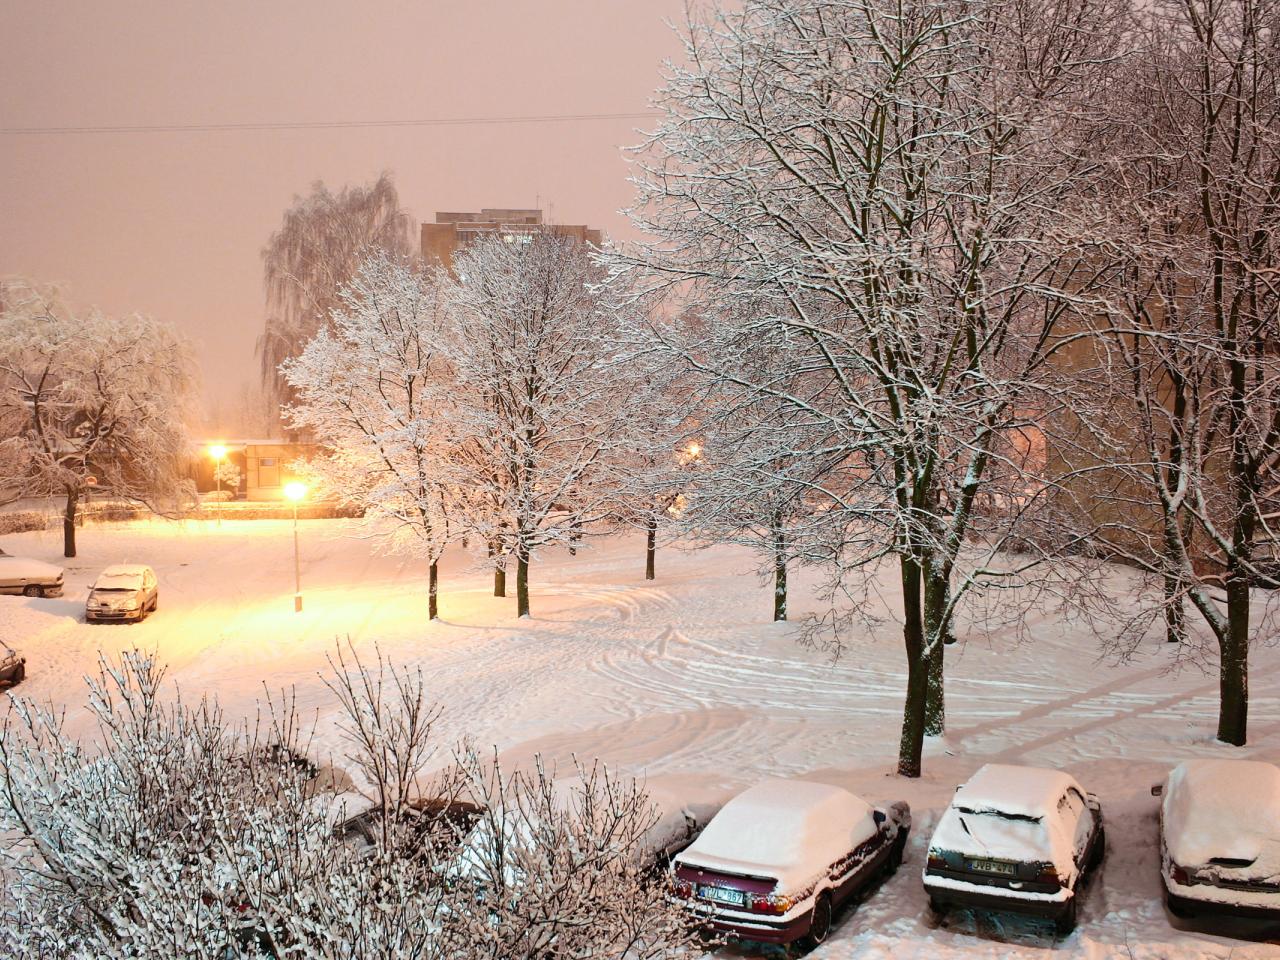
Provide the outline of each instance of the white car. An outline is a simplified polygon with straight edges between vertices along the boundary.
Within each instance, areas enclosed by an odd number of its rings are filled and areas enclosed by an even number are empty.
[[[130,621],[139,622],[158,608],[158,582],[155,572],[148,566],[137,564],[117,564],[104,569],[91,588],[86,603],[86,621]]]
[[[1176,917],[1205,913],[1273,919],[1280,918],[1280,768],[1266,762],[1231,759],[1197,759],[1184,762],[1171,772],[1166,782],[1153,788],[1152,793],[1161,796],[1161,865],[1169,909]]]
[[[930,841],[922,882],[935,913],[953,905],[1027,914],[1052,919],[1060,935],[1070,933],[1076,925],[1080,888],[1087,875],[1101,863],[1106,846],[1100,803],[1065,772],[1049,769],[988,763],[959,788],[940,820]]]
[[[780,944],[798,943],[809,950],[823,942],[831,931],[833,912],[884,874],[894,872],[902,859],[911,824],[910,808],[900,801],[880,810],[840,787],[805,780],[769,779],[730,799],[699,836],[671,861],[674,892],[688,907],[710,929],[753,941]]]
[[[30,597],[56,597],[62,594],[64,586],[64,568],[33,559],[13,556],[0,549],[0,594],[19,594]]]

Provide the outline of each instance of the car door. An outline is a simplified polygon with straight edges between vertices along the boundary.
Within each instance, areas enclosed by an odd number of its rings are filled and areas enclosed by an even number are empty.
[[[18,577],[20,565],[16,558],[5,556],[0,558],[0,593],[20,593],[23,583]]]

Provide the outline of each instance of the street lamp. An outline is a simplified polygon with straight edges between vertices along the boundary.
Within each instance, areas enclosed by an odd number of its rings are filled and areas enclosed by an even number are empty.
[[[285,496],[293,503],[293,524],[295,563],[295,612],[302,612],[303,604],[300,583],[300,572],[298,526],[298,503],[306,496],[307,488],[303,483],[295,481],[285,485],[284,490]]]
[[[209,447],[208,451],[215,463],[214,473],[216,485],[217,495],[216,502],[220,502],[221,484],[222,474],[221,465],[227,454],[227,446],[216,444]],[[219,527],[221,522],[221,508],[219,504],[216,510],[217,516],[217,520]]]

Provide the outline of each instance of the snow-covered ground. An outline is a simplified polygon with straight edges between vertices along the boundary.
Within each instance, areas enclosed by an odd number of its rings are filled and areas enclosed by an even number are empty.
[[[539,754],[560,760],[597,757],[694,798],[728,794],[768,775],[802,776],[846,786],[872,802],[907,799],[917,824],[904,869],[863,904],[843,914],[818,960],[1007,957],[1259,958],[1280,956],[1256,925],[1209,930],[1170,919],[1160,900],[1154,800],[1148,790],[1176,761],[1198,755],[1280,760],[1280,650],[1261,647],[1252,658],[1250,747],[1236,751],[1213,742],[1217,680],[1192,670],[1170,675],[1165,645],[1154,641],[1139,661],[1119,668],[1096,662],[1096,641],[1048,610],[1038,613],[1028,644],[970,636],[948,651],[948,736],[929,745],[924,779],[909,782],[892,775],[905,674],[897,626],[888,619],[837,663],[794,643],[795,628],[770,624],[771,598],[745,549],[719,547],[700,552],[660,551],[657,581],[643,581],[643,539],[623,536],[594,542],[576,556],[549,552],[532,567],[533,620],[516,620],[513,600],[491,597],[491,578],[458,552],[442,563],[442,622],[425,622],[425,572],[412,560],[377,555],[346,521],[302,522],[304,613],[294,614],[292,535],[287,521],[167,522],[87,526],[61,599],[0,598],[0,637],[26,653],[30,674],[20,693],[69,706],[71,730],[83,729],[83,677],[99,656],[135,647],[156,650],[187,697],[214,694],[231,714],[251,714],[265,689],[296,688],[299,705],[318,711],[317,751],[338,752],[331,695],[320,680],[336,638],[350,636],[371,657],[374,642],[396,663],[420,665],[445,709],[439,730],[442,748],[463,734],[498,747],[511,763]],[[1034,922],[960,912],[939,928],[929,917],[919,875],[925,840],[957,784],[987,761],[1061,766],[1102,799],[1110,839],[1106,863],[1085,896],[1079,931],[1062,941]],[[102,566],[123,561],[151,563],[161,580],[160,610],[141,626],[86,625],[82,613],[86,587]],[[4,550],[59,563],[60,531],[4,537]],[[803,573],[791,608],[802,613],[811,603]],[[721,951],[724,957],[755,956],[757,951],[738,946]]]

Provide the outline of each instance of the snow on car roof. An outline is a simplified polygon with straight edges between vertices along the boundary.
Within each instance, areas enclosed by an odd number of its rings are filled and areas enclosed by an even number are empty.
[[[714,870],[771,877],[779,881],[780,889],[800,887],[877,830],[869,804],[845,790],[835,786],[803,780],[773,779],[757,784],[730,800],[689,848],[676,860]]]
[[[1064,792],[1071,787],[1084,792],[1074,778],[1058,770],[1026,766],[986,764],[965,783],[959,787],[952,802],[952,806],[978,812],[990,811],[1007,815],[1042,819],[1056,812],[1058,803]]]
[[[150,569],[147,565],[133,564],[118,564],[109,566],[102,571],[95,582],[96,585],[102,585],[104,581],[115,580],[129,582],[139,580]]]
[[[1174,862],[1185,867],[1198,867],[1216,858],[1253,862],[1255,870],[1270,875],[1280,870],[1280,767],[1260,761],[1219,758],[1186,760],[1171,772],[1163,803],[1165,845]]]

